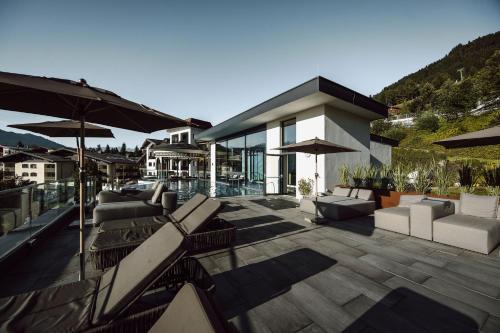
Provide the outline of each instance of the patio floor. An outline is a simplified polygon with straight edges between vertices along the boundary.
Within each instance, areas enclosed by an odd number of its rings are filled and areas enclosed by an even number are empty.
[[[487,256],[374,228],[372,217],[360,218],[317,226],[304,221],[305,214],[300,212],[291,198],[284,197],[252,198],[237,197],[221,199],[227,204],[220,216],[238,226],[237,243],[233,248],[197,256],[216,282],[216,300],[231,324],[241,332],[424,332],[500,332],[500,258],[497,249]],[[66,229],[55,236],[28,259],[17,265],[0,278],[0,295],[4,296],[76,280],[78,269],[78,233],[77,229]],[[88,242],[92,239],[95,231],[89,228]],[[88,276],[101,274],[89,268]],[[42,264],[52,260],[49,266]]]

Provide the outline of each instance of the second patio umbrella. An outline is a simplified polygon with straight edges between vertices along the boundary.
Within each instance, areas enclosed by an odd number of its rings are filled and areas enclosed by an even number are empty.
[[[471,147],[500,144],[500,126],[490,128],[486,129],[468,133],[452,137],[438,141],[432,142],[442,146],[448,149],[455,148],[462,148]]]
[[[316,194],[315,203],[315,222],[319,221],[318,220],[318,204],[317,200],[318,196],[318,184],[317,186],[319,176],[317,170],[317,155],[336,153],[351,152],[358,152],[356,150],[319,139],[316,137],[315,139],[307,140],[297,143],[287,145],[273,149],[288,152],[299,152],[311,154],[315,154],[315,190]]]
[[[84,184],[85,121],[142,132],[150,133],[159,130],[185,126],[186,122],[178,118],[159,112],[148,107],[125,99],[110,91],[89,85],[82,78],[79,82],[70,80],[27,75],[4,72],[0,72],[0,109],[58,117],[80,121],[80,184]],[[84,232],[85,210],[82,204],[80,205],[80,279],[84,279]],[[80,200],[85,197],[84,186],[80,186]]]

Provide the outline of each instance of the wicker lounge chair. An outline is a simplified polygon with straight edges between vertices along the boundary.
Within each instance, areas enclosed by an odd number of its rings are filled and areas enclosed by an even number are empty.
[[[152,303],[143,298],[145,291],[165,286],[170,291],[178,290],[186,281],[193,282],[205,290],[214,291],[214,285],[209,275],[194,258],[185,258],[187,241],[180,231],[169,223],[162,228],[145,242],[99,278],[95,278],[0,299],[0,330],[10,332],[28,331],[65,332],[80,332],[92,329],[102,332],[116,331],[113,327],[114,322],[127,322],[127,331],[146,331],[150,327],[144,327],[158,303]],[[163,293],[157,293],[157,300]]]
[[[99,204],[108,203],[118,202],[133,201],[144,201],[151,200],[152,196],[153,196],[156,189],[160,183],[158,180],[153,185],[151,189],[145,190],[130,191],[122,190],[121,192],[113,191],[103,191],[99,192],[98,196],[98,200]]]
[[[149,226],[158,228],[168,221],[179,222],[189,215],[192,211],[205,201],[208,197],[197,192],[193,197],[172,213],[166,216],[161,215],[157,216],[121,219],[105,221],[100,224],[99,232],[105,232],[120,229],[126,229],[140,227],[149,227]]]
[[[235,242],[236,227],[230,223],[222,219],[214,218],[222,207],[221,201],[209,199],[205,201],[195,209],[179,223],[167,223],[175,226],[189,241],[189,253],[191,254],[209,251],[227,247]],[[90,255],[91,261],[96,269],[104,269],[112,266],[146,240],[158,230],[157,225],[148,225],[135,228],[110,230],[106,232],[98,233],[90,247]]]

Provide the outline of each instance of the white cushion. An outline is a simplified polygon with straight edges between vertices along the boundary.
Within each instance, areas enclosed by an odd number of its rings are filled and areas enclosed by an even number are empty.
[[[350,198],[357,198],[359,189],[357,188],[353,188],[355,189],[352,189],[350,194],[349,195]]]
[[[486,218],[497,218],[498,200],[498,196],[489,196],[477,195],[466,193],[461,193],[460,200],[460,212],[461,214],[474,216]]]
[[[336,196],[340,196],[347,197],[349,196],[351,192],[351,188],[349,188],[335,187],[333,191],[332,190],[332,195]]]
[[[413,204],[421,202],[422,200],[426,198],[426,196],[424,195],[401,195],[399,200],[399,204],[398,207],[408,207],[408,208]]]
[[[374,200],[374,195],[372,190],[364,189],[359,189],[357,196],[358,199],[367,200],[365,201],[370,201]]]

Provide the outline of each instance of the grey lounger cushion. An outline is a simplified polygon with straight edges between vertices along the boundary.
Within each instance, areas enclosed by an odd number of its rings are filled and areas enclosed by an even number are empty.
[[[117,315],[139,296],[142,291],[147,289],[161,274],[165,270],[182,256],[186,252],[183,245],[184,241],[184,237],[180,231],[171,223],[167,223],[126,257],[120,261],[120,263],[109,270],[101,277],[98,292],[96,298],[95,309],[92,322],[96,324],[108,321]]]
[[[95,207],[93,211],[93,222],[96,227],[103,221],[120,219],[138,217],[162,215],[163,211],[163,206],[160,204],[154,204],[150,201],[128,201],[130,202],[110,203],[102,204]]]
[[[132,201],[145,200],[150,200],[154,194],[154,190],[146,190],[140,192],[136,194],[123,194],[119,192],[111,191],[103,191],[99,192],[98,197],[99,204],[107,203],[120,202]]]
[[[376,210],[374,215],[375,217],[375,227],[408,235],[410,234],[410,207],[392,207]]]
[[[498,196],[491,196],[477,195],[466,193],[461,193],[460,198],[460,213],[466,215],[487,218],[497,218],[498,202]]]
[[[332,196],[319,197],[317,201],[318,203],[318,216],[336,220],[342,220],[360,216],[363,216],[373,214],[375,207],[375,201],[351,198],[352,197]],[[316,201],[314,197],[310,198],[302,198],[300,202],[300,210],[311,214],[315,214]]]
[[[195,233],[200,230],[210,222],[220,210],[222,207],[222,203],[218,200],[212,199],[208,199],[195,209],[195,210],[179,223],[179,227],[188,235]]]
[[[433,235],[434,241],[485,254],[489,253],[497,246],[500,241],[500,223],[497,219],[485,218],[459,214],[454,214],[438,219],[433,222]]]
[[[176,262],[185,254],[184,237],[170,222],[121,261],[119,265],[113,267],[100,278],[95,278],[0,299],[0,331],[14,332],[35,331],[39,332],[84,331],[91,328],[92,324],[103,324],[114,318],[127,308],[134,300],[141,296],[148,287],[158,279],[165,270]],[[94,308],[93,318],[90,317]]]
[[[179,222],[186,218],[189,214],[206,200],[209,198],[205,195],[198,193],[196,193],[191,199],[186,202],[180,207],[173,212],[169,217],[171,218],[173,222]]]
[[[181,288],[162,315],[148,332],[153,333],[185,333],[189,332],[204,333],[212,333],[227,332],[226,328],[222,321],[222,317],[214,307],[205,292],[196,287],[192,284],[188,283]]]
[[[339,187],[337,185],[332,192],[333,197],[334,196],[349,197],[349,196],[351,192],[351,188],[347,188]]]

